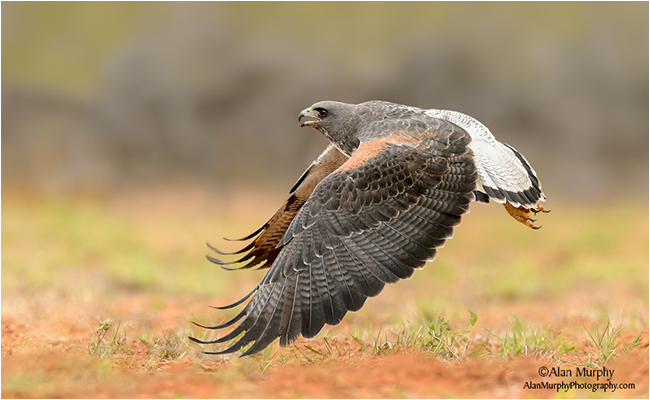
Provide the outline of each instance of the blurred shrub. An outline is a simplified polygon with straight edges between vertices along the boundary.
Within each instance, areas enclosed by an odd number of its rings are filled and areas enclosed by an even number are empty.
[[[297,112],[319,100],[334,99],[349,102],[382,99],[427,108],[454,109],[472,115],[488,125],[499,139],[515,146],[535,165],[547,193],[566,197],[647,195],[648,185],[648,3],[215,3],[3,3],[2,176],[5,183],[17,182],[47,190],[66,191],[88,188],[114,190],[130,186],[190,179],[204,185],[225,186],[238,183],[269,184],[280,178],[288,186],[325,146],[326,140],[315,132],[298,129]]]

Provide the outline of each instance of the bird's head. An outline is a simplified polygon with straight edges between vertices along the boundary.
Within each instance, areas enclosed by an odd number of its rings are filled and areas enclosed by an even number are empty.
[[[299,122],[304,118],[309,118],[301,124],[301,127],[308,126],[321,132],[335,145],[343,152],[348,155],[352,154],[359,144],[359,140],[357,135],[360,125],[359,117],[355,111],[356,105],[343,103],[334,101],[321,101],[302,111],[299,115]]]

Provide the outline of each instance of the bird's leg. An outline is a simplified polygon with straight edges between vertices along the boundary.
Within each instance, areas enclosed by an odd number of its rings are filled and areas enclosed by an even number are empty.
[[[542,226],[534,226],[533,224],[536,220],[531,218],[530,214],[532,210],[522,206],[518,207],[515,207],[507,201],[504,204],[507,212],[514,218],[518,221],[529,227],[533,229],[538,229]],[[538,206],[537,211],[543,210],[542,206]]]

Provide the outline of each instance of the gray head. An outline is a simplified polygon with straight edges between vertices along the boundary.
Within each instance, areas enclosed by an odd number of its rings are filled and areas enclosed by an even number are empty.
[[[333,101],[322,101],[316,103],[309,108],[302,111],[299,116],[299,122],[303,117],[308,117],[313,119],[303,122],[301,126],[309,126],[321,132],[335,145],[345,154],[350,155],[355,151],[359,144],[357,133],[362,124],[360,117],[356,109],[357,105],[344,103]]]

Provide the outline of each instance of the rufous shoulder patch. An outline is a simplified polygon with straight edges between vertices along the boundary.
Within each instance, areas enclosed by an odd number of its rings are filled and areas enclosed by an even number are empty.
[[[418,140],[409,134],[403,133],[392,132],[389,134],[369,141],[361,142],[358,148],[352,156],[334,172],[345,171],[359,167],[365,164],[370,159],[381,153],[389,144],[404,145],[404,144],[413,146],[417,145]]]

